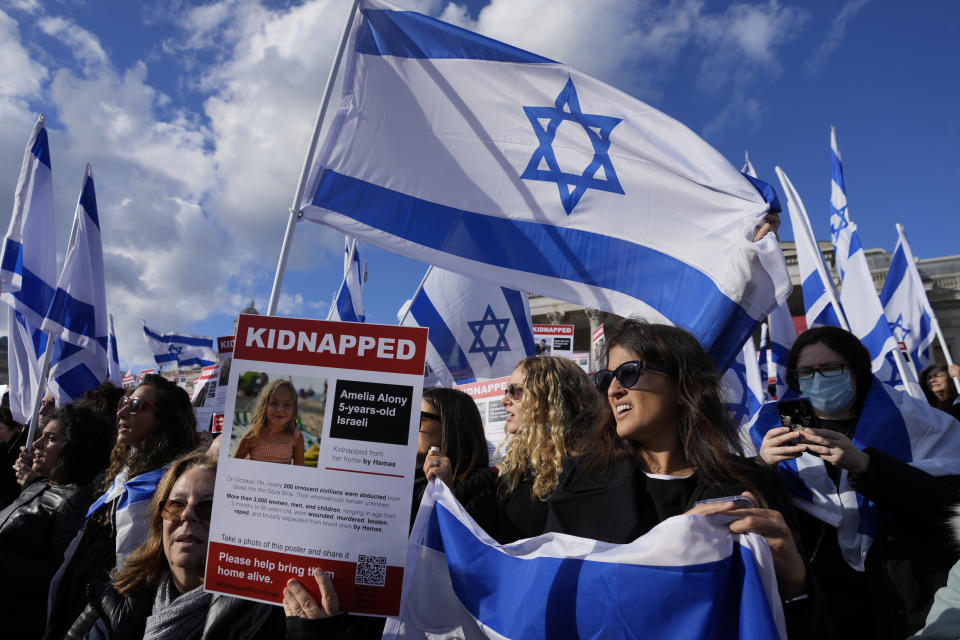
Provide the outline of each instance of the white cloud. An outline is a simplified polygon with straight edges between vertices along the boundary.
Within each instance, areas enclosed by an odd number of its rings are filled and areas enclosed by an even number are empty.
[[[871,0],[847,0],[831,23],[831,28],[826,38],[816,50],[807,63],[807,69],[813,75],[819,70],[829,57],[840,45],[845,35],[848,22]]]
[[[61,41],[72,51],[74,56],[84,67],[87,72],[91,72],[108,64],[109,60],[99,41],[95,35],[70,20],[60,17],[44,17],[37,21],[37,26],[46,34]]]

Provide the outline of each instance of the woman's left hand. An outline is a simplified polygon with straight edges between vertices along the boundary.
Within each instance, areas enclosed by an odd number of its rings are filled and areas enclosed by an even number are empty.
[[[771,550],[780,593],[784,599],[792,598],[804,593],[806,586],[806,567],[796,545],[791,532],[780,512],[770,509],[754,508],[732,509],[733,502],[723,502],[696,506],[688,512],[703,515],[721,513],[738,518],[729,524],[730,532],[737,533],[755,532],[765,538]],[[756,505],[756,498],[749,492],[744,492],[740,495],[748,496]]]
[[[761,240],[766,235],[771,232],[776,233],[780,225],[781,220],[779,214],[775,213],[767,213],[764,217],[760,226],[756,228],[754,242]]]
[[[314,577],[318,585],[322,601],[318,604],[309,591],[295,579],[290,579],[283,591],[283,608],[286,615],[310,619],[316,619],[330,617],[340,613],[337,593],[329,576],[319,569],[314,569]]]
[[[869,455],[861,450],[846,436],[838,432],[827,429],[820,429],[808,428],[803,431],[803,437],[807,442],[804,446],[806,450],[839,467],[846,469],[854,474],[859,474],[865,471],[869,463]]]
[[[452,462],[450,458],[441,455],[437,452],[431,450],[428,454],[424,463],[423,470],[428,481],[435,476],[441,479],[448,487],[453,488],[452,471]]]

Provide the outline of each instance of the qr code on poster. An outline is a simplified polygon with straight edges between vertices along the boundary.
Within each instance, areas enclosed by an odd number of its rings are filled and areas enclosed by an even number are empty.
[[[386,568],[386,556],[367,556],[359,553],[355,578],[355,584],[359,585],[380,586],[385,586]]]

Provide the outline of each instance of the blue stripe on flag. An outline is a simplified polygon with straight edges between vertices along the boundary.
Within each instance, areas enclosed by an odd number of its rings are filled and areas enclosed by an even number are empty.
[[[523,294],[516,290],[504,287],[500,287],[503,293],[509,307],[526,354],[531,355],[535,353],[535,341],[532,332],[532,328],[528,321],[527,315],[525,311]]]
[[[46,314],[55,295],[56,289],[23,265],[23,244],[7,238],[3,255],[2,271],[20,275],[22,284],[20,291],[12,292],[13,296],[41,318]]]
[[[214,362],[202,359],[198,357],[191,357],[191,358],[180,360],[178,364],[183,367],[196,366],[204,367],[209,366],[215,364]]]
[[[617,238],[578,229],[495,217],[454,208],[417,198],[326,169],[321,178],[311,204],[348,216],[363,224],[420,245],[481,263],[585,284],[619,292],[643,301],[667,317],[671,322],[692,332],[703,345],[712,345],[709,351],[719,365],[724,366],[740,349],[747,336],[758,322],[732,300],[724,295],[707,275],[677,259],[648,247]],[[608,268],[593,273],[577,259],[578,252],[569,248],[589,248],[590,255],[605,258],[616,255],[616,263],[630,268]]]
[[[88,176],[82,191],[79,202],[86,212],[88,216],[95,225],[98,231],[100,230],[98,213],[94,186],[94,182],[92,176]]]
[[[832,181],[836,183],[840,188],[841,192],[845,193],[845,189],[842,166],[841,161],[835,150],[831,149],[831,173]]]
[[[886,317],[881,315],[874,326],[868,334],[861,339],[862,344],[867,348],[872,359],[878,357],[881,353],[886,342],[891,336],[890,328]]]
[[[854,434],[853,442],[860,448],[873,447],[904,462],[911,462],[913,458],[909,434],[901,411],[891,397],[883,388],[883,383],[873,376]]]
[[[157,485],[167,470],[165,466],[164,468],[156,469],[142,474],[125,483],[126,491],[117,506],[118,511],[127,507],[128,505],[142,501],[151,499],[156,489]]]
[[[158,334],[144,326],[144,333],[150,337],[161,342],[170,343],[180,343],[193,346],[212,347],[212,340],[209,338],[203,338],[170,334],[168,335],[162,335]]]
[[[766,182],[751,176],[743,172],[744,177],[757,189],[764,201],[770,205],[770,213],[780,213],[782,209],[776,192],[772,186]]]
[[[777,364],[786,366],[789,354],[789,349],[780,344],[772,341],[769,346],[773,361]]]
[[[157,364],[161,364],[177,360],[177,355],[170,353],[165,353],[167,354],[155,355],[154,356],[155,361]]]
[[[358,322],[360,321],[353,304],[351,292],[347,284],[346,278],[341,285],[336,302],[337,310],[341,321]]]
[[[363,9],[364,18],[357,37],[357,51],[362,54],[416,58],[468,59],[520,63],[554,63],[554,61],[418,13],[402,11]]]
[[[57,288],[46,317],[63,320],[57,322],[72,333],[85,336],[91,339],[96,339],[95,306],[82,301],[70,295],[66,290]]]
[[[418,325],[429,329],[429,341],[446,365],[454,379],[460,384],[475,381],[476,377],[466,355],[460,347],[455,337],[447,326],[442,317],[425,292],[421,290],[411,304],[409,311],[413,316]]]
[[[68,396],[76,401],[80,399],[86,391],[96,388],[103,381],[85,365],[81,363],[72,367],[62,374],[54,378],[57,384]],[[53,356],[55,360],[57,356],[55,352]]]
[[[43,164],[49,169],[52,169],[51,164],[51,159],[49,150],[48,137],[45,127],[41,126],[32,148],[31,149],[31,153]]]
[[[848,252],[848,259],[854,255],[857,251],[861,249],[862,245],[859,239],[859,233],[853,232],[850,236],[850,242]]]
[[[710,638],[778,637],[760,578],[749,550],[737,544],[728,559],[696,565],[650,566],[553,557],[517,558],[481,543],[444,505],[435,504],[425,542],[445,553],[454,590],[467,612],[502,636],[513,638],[563,638],[600,637],[614,629],[642,629],[646,638]],[[644,607],[618,608],[615,603],[644,603]],[[441,548],[433,546],[442,539]]]
[[[816,270],[801,282],[801,286],[802,296],[804,303],[808,309],[827,292],[822,280]]]
[[[907,262],[905,254],[899,244],[892,257],[888,272],[880,296],[881,305],[886,308],[896,290],[906,277],[907,269]]]
[[[834,308],[832,304],[827,304],[812,324],[816,326],[826,326],[841,327],[841,324]]]

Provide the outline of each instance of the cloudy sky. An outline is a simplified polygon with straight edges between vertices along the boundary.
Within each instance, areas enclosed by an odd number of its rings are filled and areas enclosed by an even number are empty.
[[[104,241],[108,303],[116,321],[122,366],[140,368],[152,362],[140,330],[141,320],[157,330],[229,335],[236,312],[252,299],[261,311],[266,307],[289,207],[336,42],[345,23],[348,0],[129,3],[112,0],[0,0],[0,211],[0,226],[6,228],[24,145],[38,112],[48,116],[58,227],[57,247],[62,261],[85,162],[93,163]],[[960,253],[955,191],[960,181],[960,114],[957,110],[960,4],[938,0],[902,4],[886,0],[737,2],[682,0],[472,0],[464,4],[438,0],[399,0],[401,4],[566,63],[614,85],[687,124],[739,167],[747,148],[762,178],[775,184],[774,164],[784,167],[804,199],[819,237],[828,238],[829,125],[838,126],[851,214],[867,247],[894,248],[896,221],[905,223],[916,255],[926,257]],[[297,227],[279,313],[324,318],[342,274],[343,235],[305,222]],[[395,323],[395,312],[416,287],[426,266],[361,244],[370,271],[364,297],[370,322]]]

